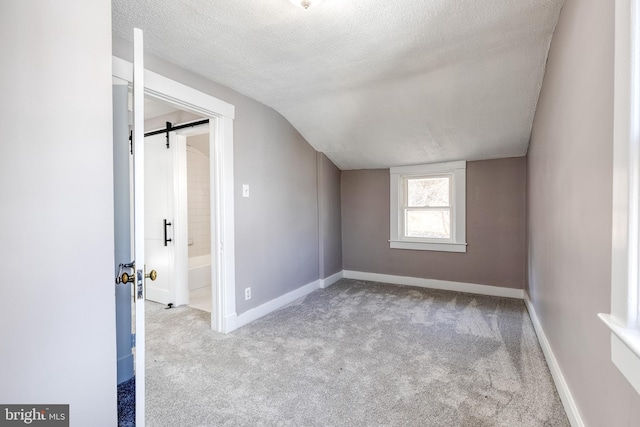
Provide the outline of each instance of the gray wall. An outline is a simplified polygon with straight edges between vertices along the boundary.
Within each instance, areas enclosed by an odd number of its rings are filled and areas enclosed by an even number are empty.
[[[214,96],[235,106],[234,135],[236,270],[236,313],[242,313],[320,278],[320,252],[318,198],[317,153],[293,127],[276,111],[235,91],[187,71],[156,57],[150,55],[145,58],[145,67],[157,73]],[[114,55],[131,61],[130,45],[121,39],[113,39]],[[242,198],[242,184],[250,184],[250,198]],[[252,300],[244,301],[245,287],[252,287]]]
[[[273,110],[255,101],[239,98],[235,100],[227,98],[223,99],[236,105],[236,119],[234,125],[234,142],[236,198],[235,211],[236,242],[236,305],[238,314],[284,294],[319,278],[318,208],[317,189],[316,152],[283,117]],[[246,199],[241,196],[241,184],[249,184],[251,197]],[[252,287],[252,300],[244,301],[244,287]]]
[[[587,426],[636,426],[640,417],[640,398],[610,361],[610,333],[595,314],[610,311],[612,202],[614,2],[597,0],[566,0],[551,46],[547,67],[534,124],[528,158],[528,290],[537,314],[584,421]]]
[[[114,275],[114,234],[111,59],[111,2],[107,0],[87,2],[82,0],[25,2],[21,0],[0,1],[0,49],[3,63],[0,84],[3,141],[0,146],[0,263],[2,267],[0,325],[2,380],[0,384],[0,401],[4,404],[70,404],[71,425],[115,426],[117,422],[116,401],[116,353]]]
[[[458,253],[389,249],[389,169],[342,171],[343,269],[367,272],[489,285],[520,289],[524,287],[525,273],[525,192],[526,162],[524,157],[494,160],[467,162],[467,253]]]
[[[342,259],[341,194],[340,190],[341,182],[341,171],[322,153],[318,153],[318,180],[320,223],[320,278],[326,278],[338,272],[342,271]]]

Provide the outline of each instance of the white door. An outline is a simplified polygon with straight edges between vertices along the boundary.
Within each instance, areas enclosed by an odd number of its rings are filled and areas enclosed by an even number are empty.
[[[174,251],[176,240],[174,231],[175,227],[175,221],[173,209],[174,200],[173,193],[173,171],[172,150],[168,148],[165,134],[153,135],[145,138],[145,150],[144,154],[145,172],[145,187],[144,191],[145,211],[145,255],[147,264],[153,267],[157,272],[158,276],[156,280],[147,284],[146,296],[148,300],[166,305],[171,303],[175,304],[173,288],[174,258]]]
[[[145,426],[145,285],[146,275],[144,238],[145,234],[144,225],[144,214],[145,210],[144,201],[144,92],[143,35],[142,30],[134,29],[133,95],[133,157],[134,171],[133,175],[134,245],[135,268],[134,277],[135,321],[136,340],[135,353],[135,386],[136,426]]]
[[[169,148],[167,148],[166,134],[153,135],[145,138],[145,253],[147,263],[157,271],[157,280],[147,283],[146,296],[148,300],[163,304],[184,305],[189,303],[188,281],[187,218],[186,137],[170,131]]]

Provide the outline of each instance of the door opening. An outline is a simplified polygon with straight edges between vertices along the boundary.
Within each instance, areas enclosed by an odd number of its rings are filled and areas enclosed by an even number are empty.
[[[172,307],[186,305],[215,314],[213,303],[212,285],[215,271],[212,270],[211,253],[212,208],[210,170],[211,166],[210,151],[210,128],[213,124],[196,116],[148,99],[144,102],[146,108],[145,133],[145,160],[146,202],[145,220],[147,259],[158,267],[158,279],[147,290],[147,299]]]
[[[144,140],[139,133],[143,129],[140,112],[144,110],[141,93],[147,96],[208,119],[212,124],[209,142],[211,153],[211,197],[212,201],[211,230],[213,278],[212,304],[211,327],[216,331],[229,332],[236,329],[235,297],[234,192],[233,161],[233,121],[235,113],[234,106],[204,93],[144,69],[142,65],[142,31],[134,30],[134,64],[113,56],[113,77],[131,88],[136,77],[133,115],[137,131],[133,142]],[[136,315],[135,320],[137,338],[133,341],[129,330],[120,328],[117,336],[120,342],[120,330],[130,340],[135,362],[135,416],[137,424],[144,425],[145,401],[145,361],[144,341],[145,327],[144,316]],[[141,244],[136,243],[135,257],[140,265],[135,265],[135,302],[136,312],[144,313],[144,239],[136,234],[136,242],[142,240]],[[145,223],[137,219],[144,211],[144,198],[138,202],[136,195],[136,203],[143,207],[134,211],[135,223]],[[144,169],[144,163],[136,161],[135,180]],[[140,148],[139,154],[144,154],[144,148]],[[143,156],[134,156],[138,160]]]

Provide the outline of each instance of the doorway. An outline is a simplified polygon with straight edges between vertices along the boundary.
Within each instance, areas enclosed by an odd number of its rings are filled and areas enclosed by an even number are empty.
[[[145,97],[177,108],[181,111],[209,119],[214,125],[210,134],[211,194],[212,204],[215,208],[211,212],[211,251],[212,279],[212,311],[217,308],[211,318],[211,328],[215,331],[226,333],[236,330],[237,320],[235,298],[235,259],[234,204],[235,200],[233,148],[233,125],[235,114],[234,106],[212,96],[145,69],[145,84],[144,89]],[[113,76],[131,85],[133,80],[133,67],[131,63],[113,56]]]
[[[157,280],[147,284],[147,300],[165,305],[169,308],[185,305],[211,313],[216,318],[216,312],[213,301],[212,283],[215,276],[211,260],[212,222],[211,212],[216,210],[211,194],[211,169],[210,142],[215,123],[192,114],[178,110],[172,106],[146,99],[145,104],[145,246],[147,265],[153,265],[158,273]]]
[[[139,61],[136,67],[136,75],[145,85],[136,85],[136,91],[143,89],[145,96],[174,106],[184,111],[204,117],[214,124],[209,140],[212,173],[210,178],[212,205],[211,219],[212,265],[212,308],[217,310],[211,317],[210,327],[215,331],[230,332],[236,328],[235,295],[234,196],[233,153],[233,123],[235,107],[209,95],[144,69]],[[131,327],[116,328],[119,344],[131,354],[135,348],[135,388],[136,419],[143,425],[145,408],[144,399],[145,394],[144,343],[144,291],[143,280],[145,276],[141,265],[135,274],[136,288],[135,312],[136,336],[131,337]],[[113,56],[113,72],[114,82],[121,82],[124,88],[133,86],[134,64]],[[123,291],[124,298],[116,300],[116,318],[126,317],[131,315],[130,282],[123,274],[123,282],[116,285]],[[144,178],[137,177],[144,171],[144,161],[140,162],[141,156],[136,156],[135,180],[144,186]],[[115,200],[122,196],[128,201],[131,187],[123,184],[115,189]],[[136,30],[135,36],[139,39],[134,57],[142,57],[141,31]],[[137,218],[144,210],[144,202],[136,200],[136,223],[144,223]],[[121,150],[125,166],[129,153],[126,135],[122,140],[125,148]],[[144,242],[136,246],[136,257],[144,261]],[[131,103],[136,105],[136,111],[143,111],[142,96],[137,96]],[[132,257],[123,257],[127,265],[115,266],[119,274],[119,267],[131,268],[133,264],[128,264]],[[141,117],[134,114],[134,121],[138,124],[137,129],[142,130]],[[132,218],[128,205],[121,209],[124,216]],[[133,366],[133,358],[126,354],[122,360]],[[126,99],[122,122],[127,123]],[[130,248],[131,242],[125,242],[123,249]],[[117,371],[120,376],[120,353]],[[130,168],[123,166],[122,175]],[[124,221],[122,229],[130,222]],[[144,74],[144,79],[139,78]]]

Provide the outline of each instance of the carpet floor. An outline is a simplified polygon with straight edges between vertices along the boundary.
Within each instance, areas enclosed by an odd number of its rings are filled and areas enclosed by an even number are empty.
[[[119,427],[135,427],[135,377],[134,377],[117,385],[118,426]]]
[[[209,328],[209,313],[182,306],[167,311],[159,304],[147,303],[147,359],[146,386],[147,422],[149,426],[500,426],[514,427],[569,425],[523,302],[517,300],[343,279],[329,288],[317,291],[228,335],[212,332]]]

